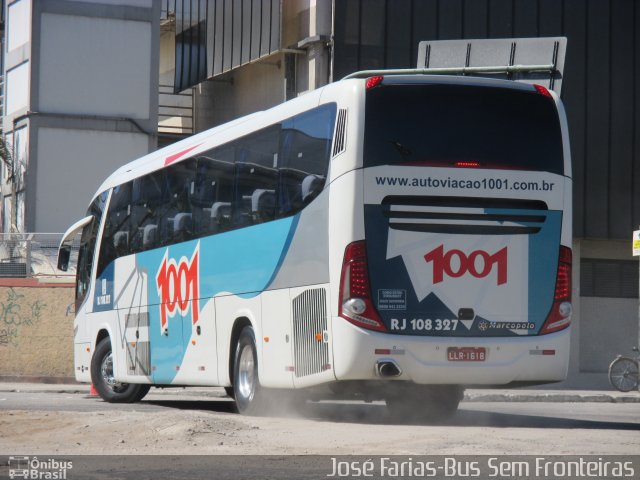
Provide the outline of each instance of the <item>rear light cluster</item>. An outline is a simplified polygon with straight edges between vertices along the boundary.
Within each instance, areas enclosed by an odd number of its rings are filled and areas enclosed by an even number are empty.
[[[553,99],[553,98],[551,94],[547,88],[543,86],[538,84],[535,84],[533,85],[537,92],[551,99]]]
[[[375,87],[379,85],[383,82],[384,78],[383,76],[375,76],[367,78],[366,83],[365,85],[367,90]]]
[[[456,163],[455,161],[455,166],[459,168],[477,168],[481,166],[479,162],[475,161],[457,161]]]
[[[571,295],[572,284],[571,280],[572,270],[572,252],[570,248],[561,245],[560,249],[555,289],[554,300],[552,308],[539,334],[546,334],[551,333],[565,329],[570,325],[572,312]]]
[[[339,315],[343,318],[356,325],[363,328],[380,331],[386,331],[386,328],[382,322],[374,306],[371,298],[365,241],[357,241],[346,246],[341,274]]]

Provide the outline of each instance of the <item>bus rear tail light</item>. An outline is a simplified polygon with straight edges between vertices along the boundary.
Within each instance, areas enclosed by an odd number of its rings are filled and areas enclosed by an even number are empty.
[[[553,98],[551,94],[547,88],[543,86],[538,84],[535,84],[533,85],[537,92],[551,99],[553,99]]]
[[[561,245],[560,249],[555,290],[553,306],[540,332],[541,335],[551,333],[565,329],[570,325],[572,312],[571,295],[572,284],[571,280],[572,270],[572,252],[570,248]]]
[[[360,327],[372,330],[383,331],[387,330],[380,318],[373,304],[370,293],[370,287],[366,253],[366,246],[365,241],[357,241],[348,245],[345,250],[340,283],[340,295],[339,316]]]
[[[381,84],[384,78],[384,76],[375,76],[367,78],[366,83],[366,88],[367,90],[375,87]]]
[[[475,161],[456,161],[454,165],[459,168],[477,168],[481,166],[479,162]]]

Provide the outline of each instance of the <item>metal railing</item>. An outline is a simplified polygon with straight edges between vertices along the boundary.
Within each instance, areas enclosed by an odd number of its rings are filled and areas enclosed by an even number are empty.
[[[162,0],[161,7],[161,21],[165,21],[169,19],[175,15],[176,5],[176,0]]]
[[[79,245],[79,235],[74,240],[68,271],[64,272],[57,269],[57,257],[58,249],[63,233],[0,233],[0,278],[36,278],[40,277],[57,278],[74,281]]]
[[[191,88],[177,94],[173,94],[173,85],[161,85],[159,87],[159,107],[158,132],[179,135],[189,135],[193,134],[193,93]]]

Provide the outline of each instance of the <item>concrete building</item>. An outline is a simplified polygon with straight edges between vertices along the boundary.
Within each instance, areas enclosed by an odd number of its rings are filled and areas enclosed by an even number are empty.
[[[6,3],[7,20],[4,70],[5,85],[4,132],[7,144],[14,148],[13,168],[3,167],[2,178],[3,231],[17,230],[21,232],[60,232],[83,213],[87,202],[104,178],[117,166],[156,148],[158,91],[159,3],[151,0],[52,1],[42,0],[17,0]]]

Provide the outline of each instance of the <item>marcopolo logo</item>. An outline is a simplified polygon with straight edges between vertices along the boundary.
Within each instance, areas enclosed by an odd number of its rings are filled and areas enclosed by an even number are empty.
[[[486,277],[491,273],[495,266],[497,270],[497,277],[496,282],[498,286],[507,283],[507,246],[504,247],[492,255],[482,250],[477,250],[467,255],[461,250],[455,249],[444,252],[444,245],[441,245],[424,255],[424,258],[427,263],[433,262],[433,283],[437,284],[443,281],[445,273],[448,277],[454,278],[458,278],[468,273],[477,278],[482,278]]]
[[[184,256],[177,262],[174,258],[169,259],[167,249],[156,277],[156,282],[160,303],[161,328],[163,332],[167,325],[167,321],[178,313],[183,316],[187,315],[191,308],[193,324],[197,323],[199,316],[198,304],[199,292],[199,242],[189,260]]]

